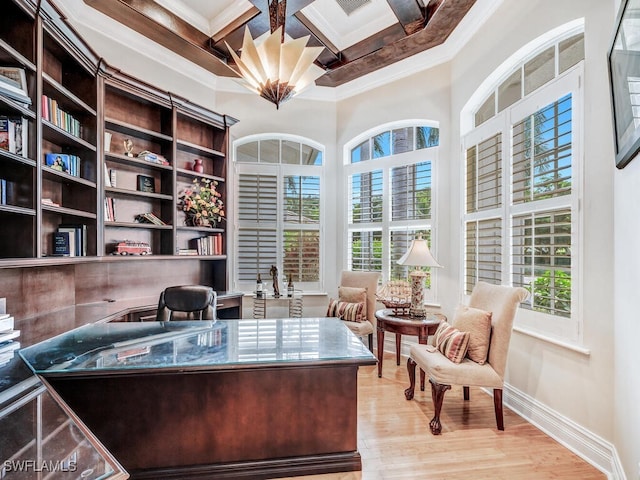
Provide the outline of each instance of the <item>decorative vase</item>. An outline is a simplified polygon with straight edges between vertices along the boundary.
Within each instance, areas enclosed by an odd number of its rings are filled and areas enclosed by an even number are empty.
[[[195,159],[194,162],[193,167],[193,171],[197,172],[198,173],[203,173],[204,171],[204,167],[202,161],[202,159]]]
[[[185,223],[187,226],[202,227],[206,227],[215,228],[216,222],[207,218],[187,214],[185,219]]]

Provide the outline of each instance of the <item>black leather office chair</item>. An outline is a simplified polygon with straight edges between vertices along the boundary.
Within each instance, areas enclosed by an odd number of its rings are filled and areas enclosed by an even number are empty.
[[[157,321],[185,320],[216,320],[216,311],[217,295],[215,291],[210,287],[199,285],[188,285],[186,286],[177,286],[167,287],[160,295],[156,318]]]

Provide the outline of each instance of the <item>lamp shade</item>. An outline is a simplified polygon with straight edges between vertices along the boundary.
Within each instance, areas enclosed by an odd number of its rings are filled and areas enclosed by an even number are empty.
[[[431,253],[425,239],[423,239],[420,233],[417,238],[412,241],[408,250],[397,262],[398,264],[403,265],[421,267],[443,267],[436,260]]]

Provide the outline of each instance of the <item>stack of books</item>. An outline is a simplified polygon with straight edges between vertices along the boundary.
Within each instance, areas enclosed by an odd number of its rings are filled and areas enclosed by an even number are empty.
[[[136,220],[140,223],[148,223],[156,225],[166,225],[166,223],[154,214],[152,212],[148,212],[146,213],[139,214],[136,216]]]
[[[154,153],[146,150],[140,152],[137,156],[138,158],[149,162],[158,164],[163,165],[170,165],[170,164],[163,155]]]
[[[198,255],[223,255],[222,233],[217,233],[215,234],[189,240],[189,249],[184,249],[190,251],[188,252],[196,251]],[[178,252],[180,254],[187,255],[192,253],[184,253]]]
[[[0,299],[0,366],[7,364],[12,360],[16,352],[20,347],[20,342],[15,340],[20,335],[20,331],[14,329],[14,317],[7,313],[6,312],[6,299]]]

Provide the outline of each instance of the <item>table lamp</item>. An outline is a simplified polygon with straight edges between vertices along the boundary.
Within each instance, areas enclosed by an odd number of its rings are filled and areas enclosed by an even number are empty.
[[[430,251],[426,240],[422,238],[422,234],[418,232],[418,236],[412,241],[408,250],[396,263],[403,265],[419,267],[442,267],[434,258]],[[424,306],[424,280],[427,274],[418,268],[410,272],[412,289],[411,302],[409,313],[411,317],[418,318],[423,318],[427,315]]]

